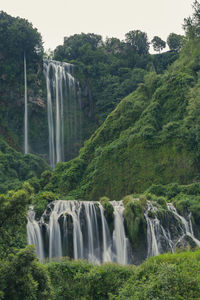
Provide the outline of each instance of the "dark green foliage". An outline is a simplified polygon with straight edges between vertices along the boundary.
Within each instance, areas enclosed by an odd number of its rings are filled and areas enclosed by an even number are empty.
[[[0,259],[8,256],[8,254],[13,252],[15,248],[23,248],[26,244],[26,234],[27,212],[28,204],[31,204],[32,194],[33,190],[28,183],[25,183],[22,190],[18,190],[17,192],[11,191],[6,195],[0,195]]]
[[[60,262],[54,262],[50,263],[46,266],[50,277],[53,290],[56,300],[90,299],[93,300],[97,299],[99,300],[108,299],[110,293],[117,294],[118,291],[133,273],[136,268],[128,266],[123,266],[112,264],[105,264],[101,266],[96,266],[90,265],[83,261],[71,261],[64,259]]]
[[[135,51],[140,55],[148,54],[149,46],[148,38],[146,33],[139,30],[132,30],[134,31],[130,31],[124,36],[126,37],[126,41],[133,49]]]
[[[0,261],[0,299],[11,300],[39,300],[37,299],[46,300],[50,299],[51,295],[50,284],[47,272],[45,268],[42,264],[38,264],[34,250],[33,246],[28,246],[28,247],[13,254],[9,256],[7,260]]]
[[[27,20],[17,17],[13,17],[1,11],[0,16],[0,97],[1,101],[0,120],[0,135],[13,147],[17,150],[22,151],[24,143],[24,53],[26,57],[28,96],[28,108],[29,130],[29,150],[34,153],[39,153],[46,154],[48,147],[48,143],[47,136],[48,134],[46,110],[44,101],[45,93],[45,84],[42,66],[43,49],[41,35]]]
[[[54,59],[73,63],[76,67],[76,75],[80,80],[83,92],[82,99],[85,123],[89,115],[90,120],[88,124],[84,123],[83,130],[84,137],[86,133],[88,138],[88,127],[92,121],[96,127],[104,121],[107,116],[116,106],[124,96],[135,90],[138,84],[143,81],[149,59],[146,51],[143,57],[141,57],[141,53],[134,52],[134,46],[114,38],[107,38],[104,43],[101,36],[89,33],[87,34],[81,33],[65,38],[63,46],[58,46],[55,50]],[[141,32],[142,37],[138,38],[135,44],[139,43],[139,48],[146,47],[143,43],[144,42],[143,33]]]
[[[55,194],[49,191],[42,191],[44,192],[39,192],[38,194],[34,196],[32,203],[34,206],[34,210],[36,213],[36,218],[39,219],[49,203],[53,201],[58,199],[58,196]]]
[[[45,266],[48,272],[50,278],[54,296],[56,300],[65,300],[80,299],[84,295],[84,291],[87,287],[82,284],[83,279],[93,266],[84,261],[71,261],[63,258],[60,262],[51,262]],[[79,279],[76,279],[78,275]],[[80,281],[80,276],[82,278]]]
[[[113,299],[125,300],[126,299],[139,299],[143,300],[150,299],[167,299],[171,300],[178,299],[199,299],[200,287],[200,279],[199,275],[200,267],[200,252],[198,251],[193,253],[187,252],[176,254],[166,254],[150,259],[137,268],[133,276],[129,279],[121,290],[118,296],[114,297]]]
[[[146,199],[144,196],[140,196],[140,198],[136,199],[131,196],[126,196],[123,200],[125,208],[124,213],[125,224],[127,231],[128,236],[131,243],[132,249],[138,248],[142,242],[143,243],[146,239],[146,222],[144,217],[144,213],[146,205]]]
[[[167,39],[167,43],[169,47],[170,50],[173,51],[179,52],[183,44],[184,38],[182,35],[179,35],[174,33],[170,33],[170,34]]]
[[[109,201],[109,198],[108,198],[104,196],[105,197],[101,197],[99,200],[104,209],[104,214],[106,218],[111,232],[113,231],[114,226],[113,221],[114,223],[114,214],[113,216],[114,209],[112,205]]]
[[[6,193],[7,191],[12,189],[16,190],[20,188],[25,180],[29,179],[33,177],[39,177],[44,170],[49,168],[46,162],[40,158],[36,156],[31,154],[23,155],[19,152],[16,151],[8,145],[5,141],[0,138],[0,193]]]
[[[155,35],[151,42],[153,46],[153,48],[154,50],[159,52],[166,47],[166,45],[165,41],[163,41],[160,37],[156,36]]]

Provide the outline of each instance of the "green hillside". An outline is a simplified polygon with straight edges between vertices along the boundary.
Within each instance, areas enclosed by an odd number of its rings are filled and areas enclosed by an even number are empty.
[[[78,198],[98,199],[101,195],[105,195],[113,199],[119,199],[125,195],[143,191],[153,183],[167,184],[171,182],[176,182],[180,184],[189,184],[199,179],[200,160],[199,153],[200,142],[199,133],[199,122],[200,108],[199,104],[200,86],[199,78],[200,62],[200,43],[196,32],[197,24],[186,24],[187,37],[179,58],[163,75],[151,72],[146,75],[144,83],[140,84],[137,90],[124,99],[108,117],[101,127],[94,133],[81,150],[79,156],[70,162],[58,164],[51,181],[45,188]]]

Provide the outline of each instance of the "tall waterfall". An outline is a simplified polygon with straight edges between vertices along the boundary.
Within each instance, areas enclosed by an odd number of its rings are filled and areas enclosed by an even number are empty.
[[[125,235],[123,220],[123,207],[122,202],[112,202],[115,212],[113,238],[112,238],[104,213],[104,209],[99,202],[79,201],[69,201],[59,200],[50,203],[41,218],[39,222],[36,222],[34,216],[32,207],[30,207],[28,214],[27,234],[28,238],[27,239],[29,244],[35,244],[36,248],[36,252],[40,260],[44,259],[44,257],[49,257],[50,259],[54,257],[68,256],[76,259],[83,258],[98,264],[105,262],[115,261],[121,264],[125,264],[129,262],[127,247],[127,239]]]
[[[28,109],[27,92],[27,75],[26,60],[26,56],[24,52],[24,97],[25,103],[24,120],[24,153],[27,154],[29,150],[28,147]]]
[[[49,158],[51,167],[54,168],[56,163],[60,161],[64,161],[71,158],[78,153],[78,148],[80,147],[81,139],[81,104],[79,84],[72,75],[73,71],[73,65],[67,63],[50,60],[44,60],[44,71],[46,79],[47,93],[47,108],[48,118],[49,140]]]

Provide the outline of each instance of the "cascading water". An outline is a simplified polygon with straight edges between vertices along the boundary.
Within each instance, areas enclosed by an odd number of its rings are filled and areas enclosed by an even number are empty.
[[[158,209],[150,200],[147,204],[147,208],[145,212],[145,216],[147,224],[147,243],[148,247],[147,252],[147,257],[151,256],[155,256],[165,252],[174,252],[177,246],[185,236],[189,236],[193,241],[197,247],[200,247],[200,241],[194,237],[191,219],[191,212],[188,217],[188,222],[183,216],[179,215],[176,209],[172,203],[168,203],[165,212],[165,217],[163,218]]]
[[[27,231],[29,244],[35,244],[37,254],[41,261],[45,257],[53,258],[54,257],[69,256],[75,259],[83,258],[98,264],[106,262],[116,261],[121,264],[125,264],[129,262],[127,248],[127,240],[124,229],[123,220],[123,203],[114,201],[112,202],[114,209],[114,225],[113,240],[112,240],[106,219],[104,215],[104,209],[99,202],[79,201],[68,201],[58,200],[48,205],[47,209],[42,216],[39,222],[36,222],[34,216],[32,207],[29,209]]]
[[[28,214],[27,233],[27,240],[28,244],[34,244],[36,248],[36,253],[40,260],[43,260],[45,256],[44,254],[44,250],[41,231],[39,224],[35,221],[35,213],[33,209],[33,206],[30,206],[29,209]]]
[[[191,218],[191,213],[189,213],[188,217],[188,221],[182,216],[179,214],[178,213],[176,209],[172,203],[168,203],[167,205],[169,210],[173,212],[174,216],[179,220],[181,221],[181,226],[182,236],[180,238],[185,235],[190,236],[192,240],[193,240],[196,245],[196,246],[200,247],[200,242],[199,240],[195,238],[192,225]],[[176,242],[178,243],[180,239]]]
[[[114,222],[113,241],[113,245],[116,252],[116,261],[121,264],[127,264],[128,262],[128,247],[129,245],[128,240],[125,234],[124,221],[123,213],[124,211],[124,206],[122,201],[112,201],[112,203],[114,210]]]
[[[77,259],[82,258],[94,263],[115,262],[122,264],[127,264],[133,262],[137,263],[141,262],[139,256],[130,249],[130,244],[125,232],[123,212],[124,212],[123,201],[110,201],[114,209],[113,215],[114,219],[114,228],[112,232],[112,226],[109,227],[104,212],[104,208],[99,202],[85,201],[69,201],[60,200],[52,202],[48,205],[39,222],[36,222],[33,207],[30,207],[28,214],[27,235],[28,244],[35,244],[36,248],[36,252],[40,260],[42,260],[47,257],[51,259],[55,257],[59,259],[62,256],[68,256]],[[177,247],[181,247],[188,243],[189,237],[189,246],[191,241],[195,246],[200,247],[200,241],[194,236],[191,219],[191,212],[186,219],[177,212],[173,204],[168,203],[166,207],[161,209],[156,203],[148,201],[144,216],[147,226],[147,248],[142,250],[147,257],[154,256],[166,252],[174,252]]]
[[[64,161],[72,158],[78,151],[78,144],[80,147],[81,139],[81,107],[80,90],[78,82],[75,79],[72,74],[73,70],[73,65],[67,63],[50,60],[44,60],[44,71],[46,79],[47,93],[47,108],[48,118],[49,140],[49,158],[51,167],[54,168],[56,163],[60,161]]]
[[[29,150],[28,147],[28,109],[27,92],[27,75],[26,60],[26,56],[24,52],[24,97],[25,103],[24,120],[24,153],[27,154]]]

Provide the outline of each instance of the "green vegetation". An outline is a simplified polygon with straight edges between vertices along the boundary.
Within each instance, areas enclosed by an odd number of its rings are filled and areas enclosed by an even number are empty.
[[[151,42],[153,46],[153,48],[155,51],[159,51],[159,52],[166,47],[166,43],[159,37],[158,36],[154,36],[154,37]]]
[[[120,291],[119,295],[110,299],[118,299],[122,300],[129,299],[151,300],[156,299],[165,299],[169,300],[178,299],[199,299],[200,287],[200,280],[199,276],[200,264],[200,251],[195,252],[188,252],[173,254],[166,254],[151,258],[136,269],[136,271],[126,283]]]
[[[26,247],[26,216],[29,203],[33,204],[36,211],[36,218],[39,219],[46,206],[51,202],[61,197],[65,199],[74,199],[101,200],[111,232],[113,228],[113,208],[108,199],[123,199],[125,208],[124,215],[126,231],[135,254],[140,256],[138,260],[143,260],[146,256],[146,223],[144,214],[148,199],[159,209],[149,213],[159,215],[165,223],[167,202],[172,202],[181,214],[187,216],[191,212],[195,236],[199,238],[200,214],[200,125],[200,4],[195,0],[193,16],[185,20],[186,38],[170,33],[167,42],[171,52],[154,55],[149,54],[149,43],[146,33],[136,30],[126,33],[124,42],[114,38],[103,40],[101,36],[93,34],[80,34],[65,38],[64,44],[56,48],[54,58],[76,64],[75,72],[80,81],[83,93],[83,109],[88,118],[83,124],[84,136],[88,136],[98,125],[102,124],[84,145],[79,156],[68,162],[57,164],[55,170],[51,171],[43,160],[32,154],[21,155],[23,137],[23,57],[25,52],[27,58],[29,95],[29,105],[32,116],[31,121],[31,148],[33,152],[46,153],[47,145],[47,125],[45,125],[44,81],[42,75],[42,59],[43,51],[41,37],[37,30],[26,20],[9,16],[4,12],[0,12],[0,93],[1,101],[0,124],[0,221],[0,299],[57,299],[89,299],[199,299],[200,289],[200,251],[169,254],[151,258],[138,267],[107,264],[101,266],[91,265],[84,261],[72,261],[66,258],[44,264],[38,263],[32,247]],[[159,51],[164,48],[164,42],[157,36],[152,41],[155,50]]]
[[[10,190],[16,190],[22,187],[24,181],[34,177],[40,177],[41,173],[46,169],[49,169],[49,167],[45,161],[38,157],[32,154],[23,155],[12,148],[3,140],[0,137],[0,193],[5,193]]]
[[[143,195],[139,197],[141,198],[134,198],[131,196],[125,196],[123,200],[125,208],[124,213],[125,224],[127,231],[128,236],[132,246],[132,249],[136,250],[140,248],[141,244],[144,244],[146,239],[146,221],[144,216],[144,212],[146,207],[146,199]]]
[[[167,52],[162,54],[162,59],[157,59],[157,55],[150,55],[148,38],[146,33],[139,30],[133,30],[125,34],[125,42],[115,38],[107,38],[104,42],[102,36],[90,33],[86,34],[85,33],[77,34],[69,37],[65,37],[63,45],[56,48],[54,54],[54,59],[73,63],[76,67],[75,70],[76,76],[79,80],[83,91],[82,96],[83,110],[85,115],[83,125],[83,134],[85,139],[105,120],[108,115],[124,97],[135,90],[138,86],[138,84],[144,82],[144,77],[153,66],[158,73],[162,73],[178,56],[173,53]],[[91,127],[91,131],[89,132],[87,127]],[[157,62],[154,67],[154,60]],[[85,118],[89,115],[89,119]]]
[[[101,266],[97,266],[91,265],[83,261],[71,261],[64,259],[60,262],[52,262],[46,265],[50,278],[53,289],[54,296],[56,300],[68,299],[72,300],[73,299],[97,299],[99,300],[108,299],[109,294],[114,293],[116,294],[118,291],[132,274],[133,274],[134,268],[129,266],[123,267],[118,265],[112,264],[105,264]]]
[[[47,153],[48,145],[47,135],[48,136],[46,109],[44,100],[45,96],[45,82],[42,67],[43,52],[42,39],[40,33],[26,20],[19,17],[15,18],[0,10],[0,97],[1,101],[0,120],[0,134],[8,144],[17,150],[22,152],[24,141],[23,142],[24,132],[24,53],[26,57],[27,67],[28,101],[29,135],[30,152],[43,154]]]
[[[51,295],[50,282],[48,277],[48,273],[43,265],[38,263],[32,246],[28,246],[28,247],[15,253],[16,254],[9,255],[8,260],[0,261],[0,299],[27,300],[39,300],[37,299],[45,300],[52,299]]]
[[[0,259],[7,257],[9,253],[13,253],[15,250],[15,248],[21,248],[26,246],[26,234],[27,212],[28,206],[31,202],[32,196],[33,191],[31,187],[28,183],[24,183],[23,189],[16,191],[18,192],[11,191],[5,195],[0,195]]]
[[[45,265],[37,263],[31,246],[24,249],[9,257],[9,261],[1,261],[0,268],[0,299],[42,299],[71,300],[80,299],[97,300],[110,299],[142,299],[184,299],[198,299],[200,291],[200,280],[199,276],[200,270],[200,251],[171,254],[166,254],[151,258],[138,267],[132,266],[122,266],[114,264],[105,264],[101,266],[96,266],[89,264],[84,261],[71,261],[65,258],[59,262],[52,262]]]
[[[121,199],[124,195],[143,192],[153,184],[167,184],[174,182],[181,184],[189,184],[198,180],[200,161],[199,151],[200,147],[199,140],[199,106],[198,96],[200,92],[199,87],[199,74],[200,66],[199,62],[200,50],[200,44],[198,36],[192,36],[188,33],[178,59],[162,74],[157,74],[152,71],[144,76],[144,80],[135,91],[122,100],[112,113],[108,115],[105,121],[84,145],[80,151],[80,155],[74,160],[65,164],[58,164],[47,187],[54,192],[86,199],[99,199],[103,194],[112,199]]]

